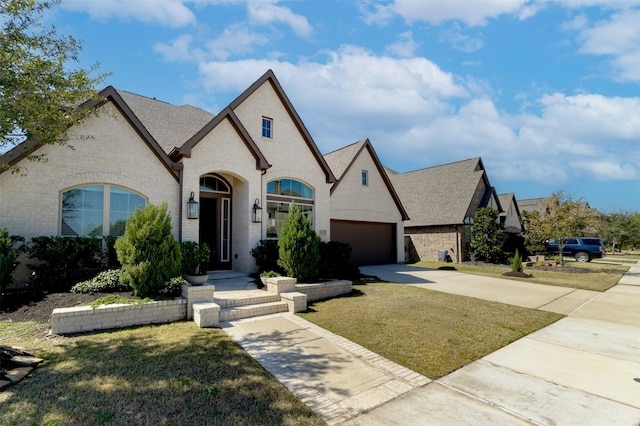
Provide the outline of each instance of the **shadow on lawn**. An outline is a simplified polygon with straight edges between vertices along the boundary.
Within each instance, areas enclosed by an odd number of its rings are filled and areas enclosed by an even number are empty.
[[[156,326],[146,326],[64,338],[56,349],[37,353],[46,360],[32,375],[19,384],[10,388],[0,400],[4,406],[0,414],[0,423],[67,424],[218,424],[322,424],[321,420],[287,391],[219,329],[199,329],[192,321]]]

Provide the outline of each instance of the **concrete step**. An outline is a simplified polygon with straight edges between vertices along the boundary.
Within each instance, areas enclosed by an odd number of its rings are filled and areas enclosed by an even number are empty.
[[[239,291],[235,292],[231,291],[221,292],[216,292],[214,296],[214,302],[218,304],[221,309],[235,307],[260,304],[281,301],[280,296],[276,294],[268,293],[262,290],[246,290],[244,291]]]
[[[288,303],[281,301],[270,302],[221,308],[219,315],[219,321],[227,321],[273,314],[288,311]]]

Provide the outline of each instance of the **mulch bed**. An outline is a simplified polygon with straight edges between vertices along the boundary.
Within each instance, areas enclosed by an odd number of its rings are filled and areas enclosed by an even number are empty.
[[[16,322],[35,321],[41,323],[46,323],[50,320],[53,309],[58,308],[73,307],[81,304],[85,304],[106,295],[102,293],[92,294],[60,293],[51,293],[38,295],[34,297],[29,293],[8,293],[0,295],[0,321],[9,321]],[[109,293],[123,296],[132,299],[138,299],[129,291],[123,292]]]

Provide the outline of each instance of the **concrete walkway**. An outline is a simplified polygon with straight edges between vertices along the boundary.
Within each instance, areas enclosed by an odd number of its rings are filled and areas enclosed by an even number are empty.
[[[385,359],[343,338],[292,315],[281,315],[222,324],[228,334],[241,345],[299,398],[331,424],[360,425],[499,424],[640,425],[640,264],[633,266],[618,284],[604,293],[592,292],[468,275],[457,272],[420,269],[398,265],[361,268],[362,272],[390,281],[512,304],[562,313],[568,316],[434,382]]]

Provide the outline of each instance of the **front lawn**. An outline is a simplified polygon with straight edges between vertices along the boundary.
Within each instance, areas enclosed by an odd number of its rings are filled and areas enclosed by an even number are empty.
[[[356,285],[351,296],[332,299],[311,304],[307,312],[299,314],[303,318],[359,344],[380,355],[433,379],[441,377],[563,317],[558,314],[402,285],[387,283],[371,283],[364,285]]]
[[[2,321],[0,325],[0,344],[21,346],[45,360],[29,377],[0,393],[0,424],[75,425],[103,424],[116,425],[144,424],[151,425],[275,425],[325,424],[322,420],[296,398],[222,331],[218,329],[200,329],[192,321],[141,327],[44,340],[43,323],[14,323]]]
[[[565,267],[556,266],[544,269],[536,267],[525,267],[524,272],[533,276],[529,278],[521,278],[502,275],[512,269],[508,266],[488,265],[465,263],[454,264],[434,261],[421,261],[410,265],[419,267],[436,269],[442,267],[452,267],[461,272],[479,275],[516,280],[526,282],[596,291],[604,291],[616,285],[625,272],[629,270],[629,266],[605,264],[593,262],[589,263],[580,263],[573,261],[566,261]]]

